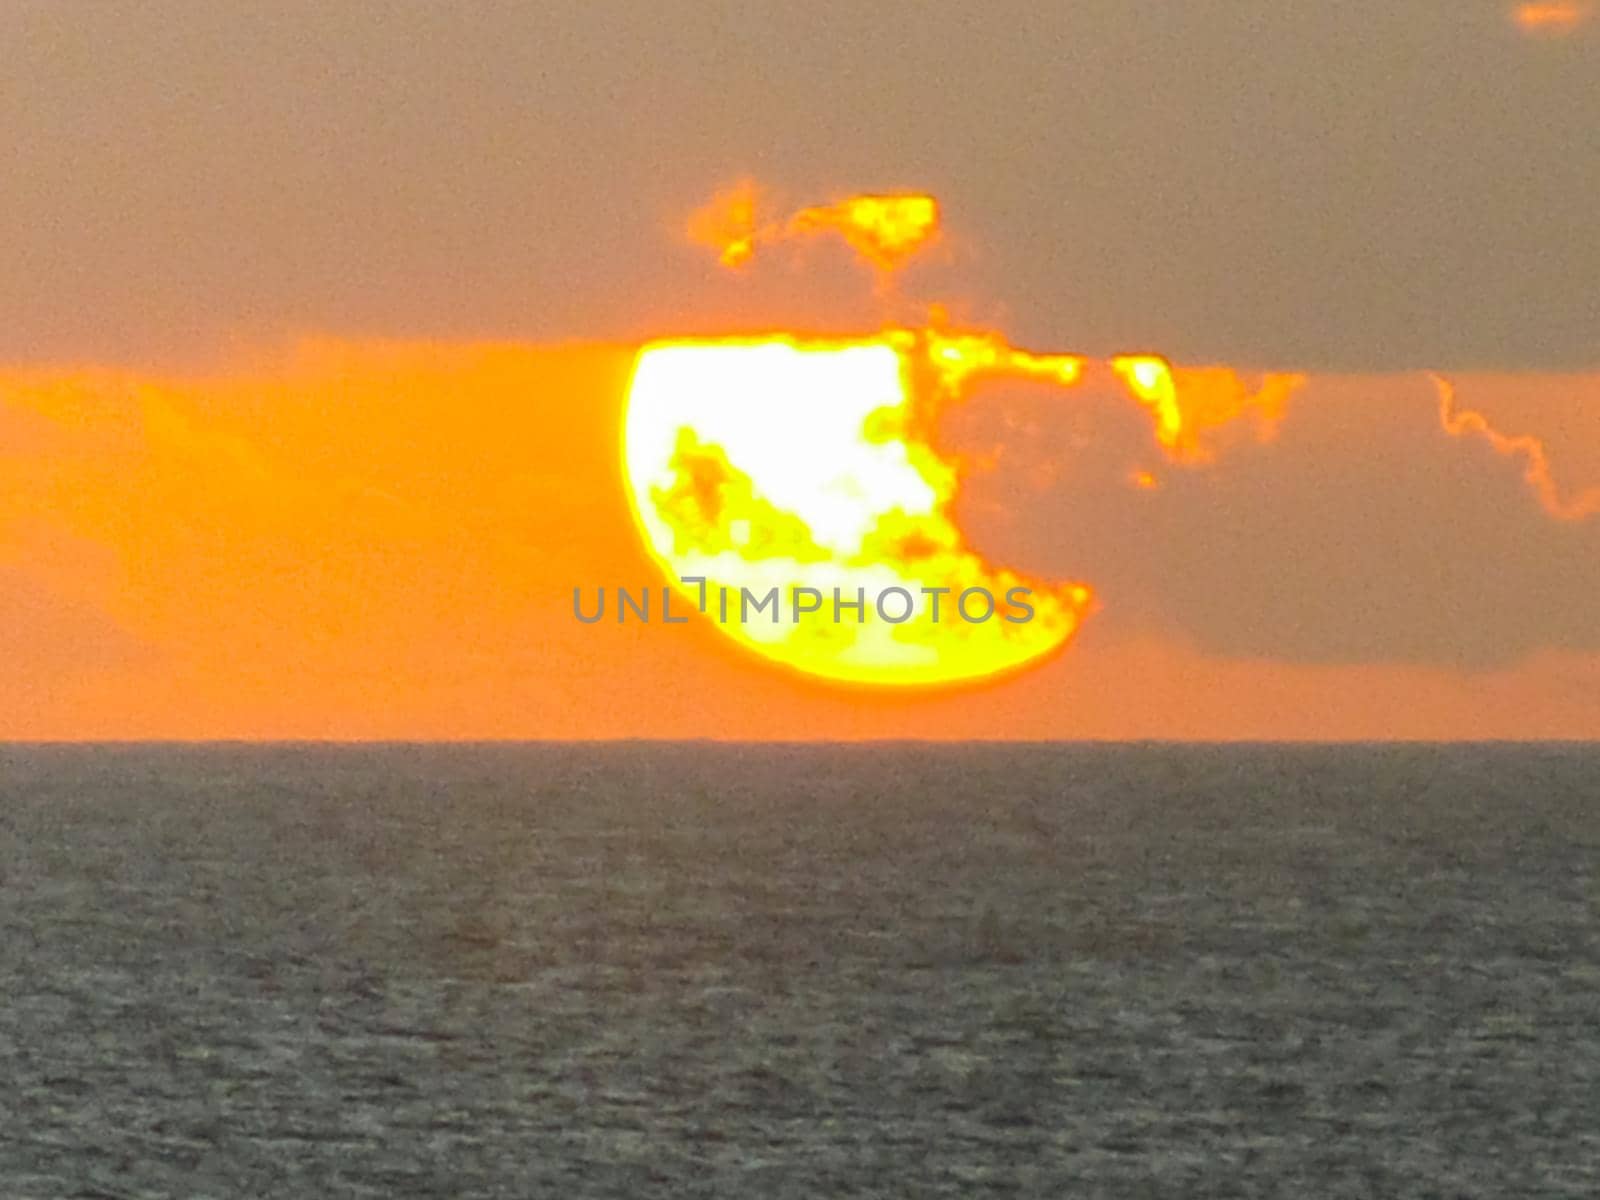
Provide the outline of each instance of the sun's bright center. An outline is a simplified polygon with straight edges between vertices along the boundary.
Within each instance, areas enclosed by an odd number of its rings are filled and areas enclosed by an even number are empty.
[[[1091,599],[1086,588],[1037,582],[987,563],[966,544],[945,511],[956,487],[955,470],[914,432],[918,364],[945,379],[960,379],[962,362],[971,370],[995,369],[1011,351],[987,341],[931,343],[902,330],[867,338],[828,342],[783,337],[663,342],[646,346],[638,357],[625,419],[624,466],[633,507],[644,538],[670,580],[730,636],[764,656],[815,676],[858,683],[933,684],[972,679],[1016,668],[1062,646],[1074,631]],[[1046,368],[1058,376],[1071,374],[1063,359]]]

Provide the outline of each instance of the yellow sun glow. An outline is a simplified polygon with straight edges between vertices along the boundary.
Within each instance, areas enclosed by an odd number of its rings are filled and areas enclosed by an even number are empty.
[[[826,679],[875,684],[942,684],[1005,672],[1046,655],[1070,639],[1090,601],[1089,589],[1073,584],[1046,584],[988,564],[967,546],[946,511],[957,487],[954,469],[917,435],[916,383],[919,360],[939,379],[949,379],[964,360],[962,346],[895,331],[852,341],[809,341],[785,337],[662,342],[645,347],[638,356],[625,418],[624,471],[637,520],[649,547],[678,591],[740,643],[769,659]],[[987,353],[1003,360],[1007,350],[978,340]],[[752,608],[776,588],[777,605]]]

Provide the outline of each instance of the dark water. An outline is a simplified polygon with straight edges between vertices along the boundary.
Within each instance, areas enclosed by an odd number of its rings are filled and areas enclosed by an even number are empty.
[[[1600,750],[1584,748],[772,747],[0,748],[0,1197],[135,1196],[1600,1196]]]

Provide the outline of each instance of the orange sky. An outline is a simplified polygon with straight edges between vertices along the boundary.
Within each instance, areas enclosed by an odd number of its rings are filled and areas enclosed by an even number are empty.
[[[1113,466],[1124,414],[1112,406],[1048,404],[1029,392],[979,396],[947,422],[947,444],[979,448],[1009,427],[997,468],[970,478],[960,515],[978,542],[1021,566],[1098,582],[1105,605],[1066,654],[1017,679],[977,689],[910,697],[835,690],[754,661],[704,625],[582,625],[571,617],[571,588],[658,583],[629,519],[617,477],[618,415],[633,352],[621,345],[358,344],[323,341],[206,376],[161,378],[121,370],[12,369],[0,376],[0,733],[6,738],[155,737],[1079,737],[1307,738],[1600,736],[1600,653],[1590,621],[1561,619],[1597,586],[1594,523],[1557,523],[1543,512],[1515,462],[1441,431],[1424,376],[1319,377],[1295,400],[1274,443],[1242,446],[1203,468],[1168,472],[1155,493],[1129,488]],[[1507,419],[1549,423],[1559,471],[1600,475],[1600,377],[1458,376],[1459,392]],[[1069,480],[1050,482],[1015,456],[1048,452],[1068,464]],[[1070,452],[1084,428],[1095,433],[1093,454]]]
[[[1588,1],[1186,5],[1077,0],[997,20],[955,0],[818,1],[766,10],[712,3],[397,5],[146,3],[0,5],[6,179],[0,197],[0,737],[903,737],[1446,738],[1600,737],[1600,519],[1587,498],[1600,482],[1600,247],[1592,218],[1600,184],[1600,9]],[[708,626],[579,625],[571,589],[659,583],[627,512],[617,466],[620,410],[635,347],[654,338],[775,329],[860,334],[923,321],[937,299],[955,326],[1001,331],[1021,346],[1307,374],[1282,413],[1217,429],[1214,458],[1166,462],[1145,413],[1098,382],[1065,396],[1023,384],[986,384],[940,419],[939,445],[966,465],[953,518],[984,557],[1041,578],[1092,583],[1100,606],[1065,653],[1007,683],[928,696],[835,691],[751,659]],[[888,287],[828,237],[830,205],[853,192],[927,191],[947,218],[939,238]],[[809,215],[757,237],[750,271],[726,272],[684,226],[713,192],[752,174]],[[1450,381],[1454,416],[1442,420],[1433,371]]]

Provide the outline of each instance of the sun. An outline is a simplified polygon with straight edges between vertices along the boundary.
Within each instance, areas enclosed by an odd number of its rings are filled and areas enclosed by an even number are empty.
[[[1252,389],[1230,367],[1174,368],[1159,354],[1124,355],[1097,362],[1077,355],[1016,349],[999,332],[951,329],[943,307],[933,305],[924,324],[829,340],[776,331],[765,335],[667,339],[648,343],[637,353],[622,425],[622,474],[639,533],[668,581],[733,641],[768,660],[828,681],[896,687],[959,684],[1035,665],[1070,641],[1096,601],[1081,581],[1044,581],[989,561],[966,541],[950,515],[960,482],[956,467],[929,440],[939,412],[986,379],[1027,379],[1070,390],[1092,371],[1148,411],[1156,450],[1172,465],[1193,469],[1212,461],[1211,435],[1248,417],[1259,439],[1270,438],[1301,375],[1268,374]],[[717,197],[690,220],[688,236],[714,249],[725,268],[744,271],[765,247],[826,236],[839,238],[878,275],[879,295],[891,295],[895,274],[911,256],[938,242],[940,209],[933,197],[919,194],[867,194],[800,209],[786,217],[767,212],[763,190],[747,182]],[[1132,464],[1131,485],[1149,492],[1160,485],[1146,464]]]
[[[636,359],[623,425],[623,472],[638,528],[667,579],[734,641],[766,659],[826,680],[896,686],[954,684],[1017,669],[1060,649],[1074,634],[1092,599],[1088,588],[1072,583],[1045,583],[989,563],[965,543],[947,511],[957,486],[956,470],[925,441],[925,406],[973,372],[990,369],[1073,375],[1068,358],[1032,367],[1016,352],[983,339],[936,339],[903,329],[857,339],[809,340],[786,336],[665,341],[646,345]]]

